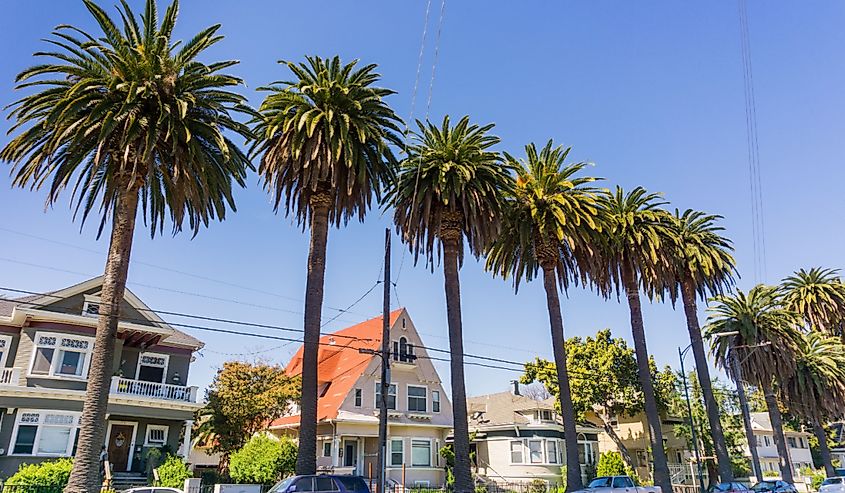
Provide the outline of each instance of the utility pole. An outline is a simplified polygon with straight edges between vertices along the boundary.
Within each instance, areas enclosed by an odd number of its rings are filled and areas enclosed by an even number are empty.
[[[692,410],[688,384],[684,364],[684,360],[685,352],[693,346],[691,345],[684,349],[678,348],[680,362],[680,366],[686,401],[689,418],[691,434],[691,439],[693,447],[696,465],[696,469],[698,477],[699,488],[702,493],[705,493],[701,463],[701,459],[699,451],[699,445],[697,433]]]
[[[390,316],[390,261],[391,241],[390,228],[385,229],[385,249],[383,289],[384,287],[383,304],[382,347],[380,352],[381,360],[381,374],[379,408],[379,443],[377,465],[378,483],[378,493],[385,493],[386,477],[388,402],[388,396],[390,385],[390,362],[389,358],[390,342]]]

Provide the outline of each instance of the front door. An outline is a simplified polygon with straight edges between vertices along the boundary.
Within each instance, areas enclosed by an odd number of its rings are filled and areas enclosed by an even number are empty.
[[[348,440],[344,442],[344,467],[355,467],[357,472],[357,441]]]
[[[131,425],[113,423],[111,427],[111,431],[108,438],[107,450],[109,462],[113,467],[113,471],[129,471],[129,456],[132,444],[131,444],[134,431],[134,427]]]

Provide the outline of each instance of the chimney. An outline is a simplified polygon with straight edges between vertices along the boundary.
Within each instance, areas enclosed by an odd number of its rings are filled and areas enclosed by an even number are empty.
[[[513,395],[517,395],[518,396],[520,395],[519,382],[518,380],[513,380],[511,381],[512,387],[512,391]]]

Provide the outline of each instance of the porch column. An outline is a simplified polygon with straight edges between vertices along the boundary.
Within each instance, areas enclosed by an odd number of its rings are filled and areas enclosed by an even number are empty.
[[[341,443],[340,437],[336,435],[333,435],[332,440],[332,450],[331,459],[333,468],[339,467],[339,454]]]
[[[191,433],[194,420],[186,420],[184,424],[183,440],[182,441],[179,454],[186,460],[189,458],[191,450]]]

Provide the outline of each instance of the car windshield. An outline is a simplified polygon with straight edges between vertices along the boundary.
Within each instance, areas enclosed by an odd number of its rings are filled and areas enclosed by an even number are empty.
[[[277,493],[286,490],[289,485],[293,481],[294,477],[289,477],[278,482],[269,489],[266,493]]]
[[[598,488],[609,487],[610,485],[611,478],[607,477],[600,477],[595,479],[589,483],[588,488]]]
[[[822,484],[823,485],[842,484],[843,482],[843,478],[839,477],[840,478],[828,478],[823,481]]]

